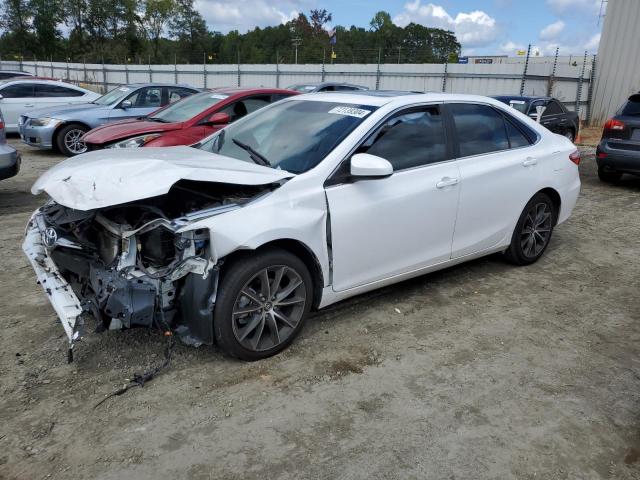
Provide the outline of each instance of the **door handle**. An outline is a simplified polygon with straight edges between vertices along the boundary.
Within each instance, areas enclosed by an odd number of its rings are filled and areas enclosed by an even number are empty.
[[[436,182],[436,186],[438,189],[442,189],[447,187],[456,185],[459,182],[458,178],[444,177],[437,184]]]
[[[537,159],[531,157],[527,157],[522,163],[524,167],[532,166],[537,164]]]
[[[32,107],[35,105],[33,104],[25,104],[24,107]]]

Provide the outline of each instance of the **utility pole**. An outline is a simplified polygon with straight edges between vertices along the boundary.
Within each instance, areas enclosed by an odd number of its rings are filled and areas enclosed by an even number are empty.
[[[294,47],[295,55],[295,63],[297,66],[298,62],[298,48],[302,43],[302,38],[298,37],[294,37],[293,39],[292,37],[292,43]]]

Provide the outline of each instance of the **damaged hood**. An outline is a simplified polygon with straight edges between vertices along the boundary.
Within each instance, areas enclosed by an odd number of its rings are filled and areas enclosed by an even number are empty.
[[[44,173],[34,184],[31,190],[34,195],[45,192],[57,203],[70,208],[83,211],[121,204],[165,194],[178,180],[187,180],[246,185],[265,185],[296,176],[289,172],[266,167],[188,147],[109,149],[92,152],[67,159]]]

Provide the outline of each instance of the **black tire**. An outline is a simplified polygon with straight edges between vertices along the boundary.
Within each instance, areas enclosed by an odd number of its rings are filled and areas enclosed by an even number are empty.
[[[620,181],[622,177],[622,173],[604,170],[603,168],[599,167],[598,170],[598,175],[599,179],[603,182],[610,183],[616,183]]]
[[[526,205],[517,223],[513,233],[511,243],[509,247],[505,252],[506,258],[511,262],[517,265],[528,265],[534,263],[542,256],[550,242],[553,230],[557,220],[558,213],[555,206],[549,196],[541,192],[535,195]],[[543,219],[538,218],[540,212],[548,212],[548,217],[544,216],[544,222],[539,224],[537,222]]]
[[[72,123],[65,126],[56,134],[55,143],[59,152],[69,157],[84,153],[88,151],[86,145],[82,142],[75,143],[74,139],[79,135],[84,135],[89,129],[83,125],[76,123]],[[77,148],[74,148],[73,145],[77,145]],[[82,149],[80,145],[84,146]]]
[[[228,266],[223,272],[217,295],[213,322],[215,338],[218,345],[225,353],[242,360],[253,361],[269,357],[276,354],[289,346],[302,329],[312,304],[313,292],[312,278],[305,264],[296,256],[284,250],[274,248],[241,257]],[[274,296],[263,301],[259,298],[260,294],[254,287],[263,285],[263,273],[267,271],[269,290]],[[297,286],[289,295],[285,295],[279,300],[274,300],[281,285],[283,295],[289,287]],[[280,281],[276,286],[276,276],[281,270]],[[290,323],[282,321],[283,315]],[[251,309],[252,313],[241,313]],[[248,296],[240,292],[250,292]],[[299,301],[304,295],[304,303]]]

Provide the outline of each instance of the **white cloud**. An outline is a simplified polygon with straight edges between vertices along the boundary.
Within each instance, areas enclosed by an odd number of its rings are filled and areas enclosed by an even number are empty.
[[[195,0],[196,8],[203,16],[207,22],[210,29],[225,32],[238,29],[242,33],[257,27],[262,27],[284,23],[296,17],[306,2],[302,0],[283,0],[279,1],[259,0]]]
[[[601,4],[601,0],[547,0],[546,3],[556,15],[575,14],[588,15],[599,14]]]
[[[484,12],[479,10],[466,13],[462,12],[457,14],[454,19],[442,6],[431,3],[422,4],[420,0],[405,3],[403,11],[393,18],[394,23],[402,27],[412,22],[426,26],[447,29],[453,31],[464,48],[478,47],[487,45],[494,41],[498,33],[495,19]]]
[[[539,35],[541,40],[552,40],[558,37],[563,31],[565,27],[565,23],[561,20],[550,24],[541,30]]]
[[[601,37],[601,33],[596,33],[598,34],[593,35],[587,42],[584,49],[592,53],[593,53],[597,52],[599,45]]]
[[[527,46],[522,44],[516,43],[512,41],[507,41],[499,46],[500,53],[511,55],[515,55],[517,51],[526,50]]]

